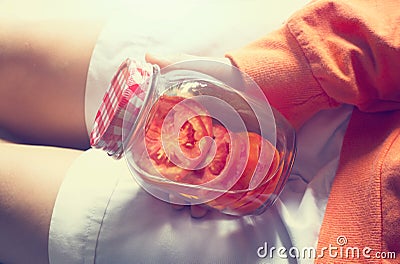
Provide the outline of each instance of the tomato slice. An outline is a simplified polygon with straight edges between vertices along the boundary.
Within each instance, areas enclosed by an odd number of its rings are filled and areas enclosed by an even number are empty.
[[[249,183],[255,171],[256,167],[259,162],[260,153],[261,151],[261,137],[257,134],[250,132],[244,135],[244,136],[248,135],[249,145],[249,153],[246,166],[241,176],[238,180],[236,184],[232,187],[232,190],[244,190],[248,188],[249,187]]]
[[[206,162],[208,165],[204,168],[200,170],[196,170],[186,175],[184,180],[185,182],[197,185],[201,185],[211,181],[215,179],[221,175],[223,169],[225,169],[230,156],[231,140],[228,131],[223,126],[219,125],[213,125],[213,137],[215,145],[215,154],[211,161],[209,157],[205,157]]]
[[[276,195],[274,193],[280,179],[282,172],[283,168],[283,164],[278,168],[279,164],[276,164],[277,162],[279,163],[279,154],[274,161],[271,167],[273,167],[278,170],[270,170],[275,172],[271,177],[266,177],[268,180],[259,187],[254,190],[247,192],[245,196],[233,204],[229,206],[232,211],[239,214],[247,214],[253,212],[259,208],[270,199],[272,195]]]
[[[249,153],[246,166],[241,176],[237,182],[232,188],[232,190],[237,190],[254,189],[254,186],[250,186],[253,180],[253,185],[260,186],[267,182],[271,176],[271,173],[274,173],[277,168],[278,163],[279,159],[279,154],[276,148],[272,146],[270,142],[262,137],[258,134],[251,132],[246,133],[242,133],[244,137],[248,136],[249,148]]]
[[[201,140],[205,137],[212,136],[212,119],[208,115],[205,109],[200,107],[196,102],[192,101],[185,100],[179,107],[174,115],[175,123],[179,124],[183,123],[180,130],[178,138],[179,145],[181,150],[186,156],[190,158],[194,158],[199,157],[204,150],[205,150],[201,144]]]
[[[205,169],[203,178],[204,182],[207,182],[214,179],[220,175],[226,166],[228,162],[230,157],[231,147],[231,140],[228,132],[226,128],[220,125],[214,125],[213,130],[214,138],[216,146],[216,150],[215,155],[209,164]]]
[[[201,155],[205,155],[207,151],[207,146],[204,146],[202,139],[206,136],[212,137],[212,119],[208,114],[206,109],[193,100],[177,96],[172,96],[162,95],[154,105],[150,113],[148,122],[145,129],[145,142],[148,154],[154,166],[161,175],[171,180],[179,181],[192,170],[189,169],[194,167],[201,162]]]
[[[211,200],[207,204],[214,208],[237,214],[245,214],[250,213],[264,204],[272,195],[280,178],[279,166],[280,160],[278,151],[265,139],[256,133],[250,132],[233,133],[228,131],[223,125],[213,123],[205,108],[194,100],[176,96],[162,95],[151,110],[145,132],[145,142],[148,154],[156,170],[164,177],[177,182],[198,185],[203,185],[221,190],[219,197]],[[203,140],[207,137],[213,138],[214,144],[209,144]],[[202,164],[206,164],[203,168]]]
[[[249,143],[249,152],[245,169],[237,181],[229,191],[214,200],[209,202],[209,206],[222,210],[234,211],[235,213],[242,214],[248,213],[258,208],[268,199],[270,195],[269,190],[274,190],[275,178],[279,179],[279,175],[275,175],[279,161],[279,153],[269,142],[256,133],[249,132],[247,133],[240,133],[240,136],[245,138]],[[254,180],[254,176],[258,174],[262,173],[256,188],[249,190],[251,180]],[[267,166],[272,157],[272,162],[268,168],[262,166],[262,161],[265,160]]]

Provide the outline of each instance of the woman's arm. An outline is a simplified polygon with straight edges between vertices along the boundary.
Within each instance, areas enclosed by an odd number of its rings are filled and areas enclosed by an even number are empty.
[[[365,0],[339,1],[317,0],[312,2],[303,9],[294,14],[282,28],[237,51],[230,52],[227,56],[237,66],[252,77],[266,93],[272,105],[282,112],[291,123],[298,127],[311,116],[319,110],[336,106],[342,103],[352,104],[364,111],[376,111],[400,109],[400,1],[396,0],[380,1]]]

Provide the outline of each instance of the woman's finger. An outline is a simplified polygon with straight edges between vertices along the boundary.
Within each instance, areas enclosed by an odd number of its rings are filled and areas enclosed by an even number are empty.
[[[182,54],[164,55],[157,55],[149,53],[146,53],[145,58],[145,60],[149,63],[153,64],[157,64],[160,68],[162,68],[181,61],[199,59],[200,57],[195,56],[186,54]]]
[[[173,209],[178,210],[182,210],[184,207],[185,202],[181,199],[177,197],[174,195],[170,194],[169,197],[169,202],[170,202]]]
[[[201,218],[205,216],[207,214],[208,210],[208,209],[201,205],[192,205],[191,208],[191,216],[194,218]]]

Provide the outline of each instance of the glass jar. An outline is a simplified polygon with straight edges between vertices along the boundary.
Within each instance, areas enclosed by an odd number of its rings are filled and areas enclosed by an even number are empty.
[[[274,203],[285,184],[293,164],[296,150],[294,129],[290,125],[277,111],[270,106],[266,97],[256,83],[235,67],[218,61],[202,60],[184,61],[161,69],[156,65],[127,60],[122,65],[113,79],[97,116],[91,139],[92,145],[105,150],[112,156],[118,158],[124,156],[134,178],[146,191],[160,199],[167,201],[172,197],[174,202],[187,205],[202,204],[230,215],[260,214]]]

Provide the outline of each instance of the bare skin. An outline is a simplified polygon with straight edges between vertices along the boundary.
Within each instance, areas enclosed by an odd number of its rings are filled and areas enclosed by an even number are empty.
[[[0,128],[7,131],[21,143],[34,144],[38,146],[12,143],[4,140],[0,142],[0,263],[48,263],[48,235],[52,211],[59,188],[66,171],[73,160],[81,153],[80,149],[88,148],[88,139],[84,119],[84,97],[87,71],[92,51],[99,31],[102,25],[101,21],[75,21],[63,20],[48,22],[30,21],[29,26],[23,21],[4,20],[0,34]]]
[[[0,30],[0,77],[1,81],[0,116],[0,125],[19,138],[22,142],[46,145],[54,145],[78,148],[88,148],[88,141],[84,119],[84,99],[86,76],[91,54],[99,29],[98,22],[68,21],[43,21],[31,21],[29,29],[24,21],[6,21],[1,25],[5,30]]]
[[[0,143],[1,158],[0,163],[1,170],[0,177],[0,260],[3,264],[10,263],[48,263],[48,254],[47,250],[49,229],[52,210],[58,191],[60,185],[67,169],[71,163],[80,153],[80,151],[49,147],[35,146],[30,146],[7,143]]]
[[[43,264],[48,263],[48,236],[52,212],[57,195],[64,176],[70,165],[89,145],[84,116],[84,100],[87,72],[92,51],[103,22],[98,20],[89,21],[67,20],[42,21],[38,20],[30,21],[27,28],[26,22],[7,19],[3,22],[0,35],[0,128],[10,133],[13,142],[0,138],[0,263],[34,263]],[[207,210],[200,206],[191,206],[191,216],[198,218],[204,216]],[[164,66],[182,58],[176,57],[170,62],[147,55],[148,61]]]

